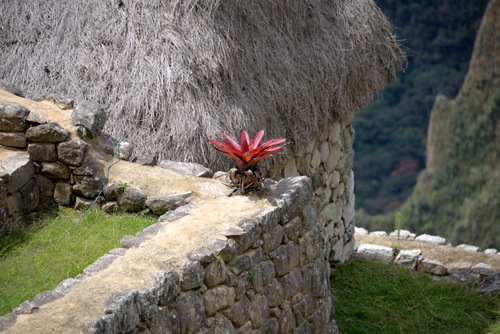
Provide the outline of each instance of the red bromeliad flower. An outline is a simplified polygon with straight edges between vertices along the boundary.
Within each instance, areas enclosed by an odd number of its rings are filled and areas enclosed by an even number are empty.
[[[261,160],[270,156],[282,154],[277,152],[287,145],[283,144],[287,139],[275,139],[260,143],[264,134],[264,130],[261,130],[251,139],[246,131],[242,130],[240,132],[240,144],[221,131],[222,136],[226,139],[221,142],[212,139],[208,139],[208,141],[213,144],[218,151],[228,156],[236,163],[238,170],[242,172],[246,170],[253,170],[257,168],[257,163]],[[280,144],[284,145],[276,146]]]

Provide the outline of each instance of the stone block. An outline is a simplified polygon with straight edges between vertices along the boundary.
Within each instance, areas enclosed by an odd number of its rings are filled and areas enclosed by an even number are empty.
[[[268,232],[275,228],[274,227],[278,225],[281,218],[280,210],[276,207],[268,207],[261,209],[254,214],[253,214],[251,218],[258,220],[263,232]]]
[[[233,273],[237,275],[244,271],[248,270],[262,261],[264,254],[262,249],[255,249],[257,250],[252,250],[245,253],[234,258],[230,263],[230,268]]]
[[[207,323],[209,330],[205,333],[210,334],[239,334],[241,333],[236,331],[236,330],[229,319],[223,315],[219,313],[217,313],[212,317],[208,318]],[[250,328],[251,330],[251,325]]]
[[[166,212],[170,210],[174,210],[181,206],[188,204],[186,200],[193,192],[189,191],[183,193],[167,195],[149,197],[146,201],[146,206],[151,209],[151,210],[155,215],[160,216]]]
[[[276,249],[281,243],[283,239],[284,233],[284,229],[281,225],[277,225],[274,229],[266,233],[262,233],[261,239],[263,242],[262,247],[264,251],[265,254],[268,254]]]
[[[435,236],[426,234],[422,234],[415,238],[415,240],[421,242],[425,243],[441,245],[445,245],[446,243],[446,239],[442,237],[438,236]]]
[[[280,305],[281,311],[281,316],[279,320],[278,318],[279,328],[279,333],[290,333],[294,330],[296,325],[295,318],[294,314],[293,314],[290,302],[286,301]]]
[[[58,159],[62,162],[69,165],[74,166],[81,166],[87,156],[90,146],[85,142],[79,139],[73,140],[63,142],[58,145],[57,150]]]
[[[269,307],[276,307],[280,305],[280,304],[284,299],[284,292],[283,288],[277,279],[274,279],[272,283],[264,287],[265,295],[267,296],[269,304]]]
[[[300,269],[294,268],[291,272],[285,275],[278,279],[279,282],[283,288],[284,294],[284,298],[288,300],[289,299],[302,291],[303,283],[302,273]]]
[[[34,165],[28,153],[19,153],[14,155],[6,157],[0,161],[0,166],[4,171],[7,174],[6,178],[8,179],[7,188],[8,192],[12,194],[17,191],[27,183],[31,179],[34,174]]]
[[[214,315],[217,311],[227,308],[234,304],[235,300],[235,289],[232,287],[228,287],[223,285],[221,286],[215,287],[207,290],[203,295],[203,302],[205,310],[206,315],[210,316]]]
[[[342,204],[339,200],[338,202],[332,203],[327,204],[321,211],[319,215],[320,221],[323,225],[327,222],[330,221],[339,222],[341,219],[343,210],[342,205]]]
[[[298,243],[300,251],[300,266],[304,266],[308,264],[321,254],[324,247],[324,243],[321,231],[320,232],[319,228],[308,231],[302,238],[298,240]]]
[[[174,271],[167,272],[163,271],[159,271],[153,275],[153,279],[155,283],[158,288],[159,304],[161,306],[165,306],[169,303],[175,300],[175,298],[179,295],[181,291],[180,278],[178,273]]]
[[[427,259],[423,259],[420,264],[419,266],[419,270],[424,271],[422,272],[427,273],[439,276],[443,276],[447,274],[448,273],[447,269],[443,264],[438,261]]]
[[[229,308],[222,311],[223,315],[227,317],[234,325],[238,327],[242,326],[246,324],[250,317],[250,302],[247,297],[243,297],[241,300],[235,303]]]
[[[104,269],[108,267],[118,256],[113,255],[109,254],[105,254],[99,258],[92,264],[87,267],[83,270],[83,273],[88,276],[92,276]]]
[[[84,176],[74,175],[74,179],[75,183],[72,188],[75,194],[88,198],[95,198],[99,194],[103,187],[103,182],[100,176],[97,174],[93,176]]]
[[[158,301],[159,303],[158,288],[156,287],[150,287],[139,291],[138,295],[138,299],[140,310],[140,319],[143,321],[153,318],[158,312]]]
[[[205,270],[203,266],[199,262],[193,261],[185,261],[181,263],[181,290],[188,290],[200,287],[202,286],[205,275]]]
[[[57,156],[56,145],[52,143],[30,143],[28,146],[28,152],[33,160],[37,162],[53,162],[57,160]]]
[[[392,248],[388,247],[371,244],[360,244],[355,255],[356,258],[363,258],[372,261],[376,261],[388,264],[392,263],[394,259],[394,256]]]
[[[315,297],[322,297],[326,296],[330,293],[329,286],[329,277],[330,271],[329,264],[321,258],[318,258],[308,267],[312,274],[311,287],[311,294]]]
[[[413,270],[416,270],[419,262],[422,258],[422,254],[421,250],[417,249],[414,249],[410,250],[400,250],[395,259],[395,264],[400,267]]]
[[[163,160],[157,165],[160,167],[174,172],[179,174],[200,177],[211,178],[213,175],[213,171],[210,169],[199,164],[193,163],[183,162],[179,162],[168,160]]]
[[[456,248],[461,249],[462,249],[473,252],[480,252],[480,248],[476,246],[464,244],[459,244],[461,245],[457,245]]]
[[[489,265],[483,263],[479,263],[471,267],[471,272],[477,274],[484,276],[486,276],[494,273],[494,272],[493,268]]]
[[[46,176],[53,179],[69,179],[71,172],[69,166],[61,162],[57,161],[55,162],[45,162],[41,163],[41,172]]]
[[[68,206],[71,202],[72,195],[71,186],[69,183],[65,183],[59,182],[55,184],[54,189],[54,201],[59,204]]]
[[[70,132],[66,130],[61,127],[57,123],[51,122],[32,127],[26,130],[25,135],[27,139],[33,142],[47,142],[51,143],[56,142],[61,142],[69,140],[71,136]]]
[[[312,200],[313,190],[311,181],[308,177],[302,176],[300,177],[286,178],[279,181],[276,187],[276,191],[267,198],[271,204],[280,208],[282,215],[282,220],[286,222],[294,217]]]
[[[24,132],[17,133],[1,132],[0,133],[0,145],[16,148],[25,148],[27,145],[27,141],[24,135]]]
[[[283,225],[285,234],[289,240],[297,241],[300,236],[301,236],[303,232],[302,225],[302,221],[300,217],[295,217],[287,222],[287,223]]]
[[[205,270],[204,284],[209,288],[211,288],[220,284],[223,283],[226,277],[226,267],[225,263],[221,260],[215,260],[208,264]]]
[[[115,314],[117,326],[119,331],[127,333],[133,331],[140,321],[140,313],[141,309],[139,305],[139,293],[135,290],[131,289],[113,293],[106,302],[104,308],[104,312],[107,314]]]
[[[43,111],[37,110],[31,110],[27,118],[27,121],[38,124],[44,124],[48,122],[44,115]]]
[[[14,194],[7,196],[6,203],[8,214],[10,216],[23,212],[24,207],[23,206],[23,200],[22,195],[18,192],[14,193]]]
[[[300,250],[298,245],[293,242],[281,246],[274,251],[270,253],[271,259],[273,261],[277,275],[282,276],[286,274],[299,265],[300,261]]]
[[[38,188],[40,196],[40,201],[43,202],[47,202],[51,201],[54,197],[54,184],[49,178],[44,176],[40,174],[35,174],[36,185]]]
[[[125,189],[121,197],[119,198],[118,203],[123,210],[130,212],[137,212],[145,208],[145,204],[147,199],[147,196],[144,191],[137,187],[131,187]]]
[[[22,132],[26,130],[28,126],[27,119],[30,111],[23,106],[15,103],[0,103],[0,131],[13,132]]]
[[[120,197],[123,193],[125,189],[124,185],[119,185],[115,183],[109,182],[106,186],[103,191],[103,194],[108,201],[114,200]]]
[[[71,121],[73,125],[78,126],[83,126],[87,131],[91,139],[100,133],[104,126],[106,121],[106,114],[104,110],[100,105],[93,103],[87,102],[83,102],[78,104],[72,113],[71,117]]]

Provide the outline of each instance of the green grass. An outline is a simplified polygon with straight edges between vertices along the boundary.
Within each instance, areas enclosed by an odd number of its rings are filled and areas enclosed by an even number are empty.
[[[37,293],[55,288],[64,279],[76,276],[85,268],[98,258],[114,248],[119,247],[121,238],[126,235],[133,235],[157,221],[157,217],[116,213],[112,215],[108,215],[101,211],[95,210],[88,212],[80,222],[82,212],[63,208],[51,213],[42,220],[32,224],[27,228],[15,231],[4,238],[0,238],[0,316],[9,313],[23,301],[32,299]]]
[[[332,275],[332,287],[335,303],[336,318],[341,334],[368,333],[419,333],[460,334],[487,333],[496,334],[500,333],[500,292],[488,296],[476,291],[472,284],[459,284],[435,281],[426,275],[389,265],[362,260],[356,260],[339,266]]]

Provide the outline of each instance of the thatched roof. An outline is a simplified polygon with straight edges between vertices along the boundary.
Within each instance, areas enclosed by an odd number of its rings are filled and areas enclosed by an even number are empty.
[[[27,96],[55,94],[103,104],[108,114],[107,132],[115,137],[134,143],[142,154],[160,152],[162,158],[199,162],[219,167],[215,151],[207,146],[207,137],[218,138],[218,131],[223,130],[234,136],[242,127],[252,134],[261,129],[266,129],[266,138],[285,137],[300,146],[336,119],[349,120],[355,111],[365,106],[373,95],[394,79],[403,57],[387,21],[372,0],[244,1],[195,0],[187,1],[145,0],[3,0],[0,4],[0,77],[20,87]]]

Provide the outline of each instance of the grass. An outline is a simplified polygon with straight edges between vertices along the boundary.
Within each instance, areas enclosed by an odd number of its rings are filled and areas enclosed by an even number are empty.
[[[342,334],[360,333],[417,333],[464,334],[483,333],[496,334],[500,333],[500,292],[488,296],[475,290],[473,284],[459,284],[435,281],[426,275],[389,265],[363,260],[355,260],[338,267],[332,277],[332,289],[335,301],[336,320]]]
[[[23,301],[32,299],[37,293],[55,288],[64,279],[76,276],[85,268],[97,259],[112,249],[120,246],[119,242],[123,236],[134,234],[157,221],[157,217],[116,213],[110,216],[99,210],[90,211],[79,221],[83,213],[62,207],[36,223],[31,224],[27,228],[15,231],[4,238],[0,238],[0,316],[9,313]]]

